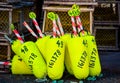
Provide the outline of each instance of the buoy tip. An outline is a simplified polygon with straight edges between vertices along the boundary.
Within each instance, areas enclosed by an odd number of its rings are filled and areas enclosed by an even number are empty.
[[[14,24],[11,24],[10,26],[11,30],[14,30],[15,29]]]

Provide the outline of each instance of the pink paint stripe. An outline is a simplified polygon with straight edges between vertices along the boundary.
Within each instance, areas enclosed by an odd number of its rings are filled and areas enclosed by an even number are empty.
[[[78,16],[76,16],[77,24],[79,27],[80,25],[80,29],[83,30],[83,28],[80,17]]]
[[[76,26],[75,22],[72,22],[72,26],[75,27],[76,27]]]
[[[74,16],[71,16],[71,18],[73,30],[74,35],[77,35],[76,27],[75,23]]]
[[[77,24],[78,32],[82,31],[81,30],[78,20],[77,19]]]
[[[11,63],[9,62],[3,62],[3,65],[9,65]]]
[[[62,24],[61,24],[59,16],[58,15],[58,19],[57,20],[60,31],[62,36],[64,35],[64,31],[63,30]]]
[[[34,25],[38,26],[38,22],[37,24],[36,20],[33,20]]]
[[[54,21],[53,22],[53,38],[55,38],[57,34],[56,33],[56,25]]]
[[[53,20],[53,27],[55,27],[56,31],[58,36],[60,36],[59,28],[58,27],[55,20]]]
[[[21,43],[25,42],[23,40],[16,29],[14,29],[13,32],[14,32],[18,39],[19,41],[20,39]]]
[[[56,35],[56,30],[54,26],[53,29],[53,38],[55,38],[57,34]]]
[[[56,36],[56,32],[53,32],[53,38],[57,37]]]
[[[39,26],[36,20],[34,19],[33,18],[33,22],[41,38],[43,37],[42,31],[41,31]]]
[[[23,24],[34,37],[38,38],[38,37],[30,27],[27,23],[27,22],[24,21]]]

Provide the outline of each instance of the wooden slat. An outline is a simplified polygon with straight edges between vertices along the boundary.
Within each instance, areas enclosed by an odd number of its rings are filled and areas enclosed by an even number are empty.
[[[54,1],[44,1],[45,6],[46,5],[51,4],[56,5],[54,4],[63,5],[71,5],[75,4],[80,5],[93,5],[94,6],[99,4],[96,2],[66,2]]]
[[[3,5],[4,4],[8,4],[4,2],[0,2],[0,6],[2,4]]]
[[[45,7],[44,5],[43,10],[56,11],[67,11],[71,9],[71,7],[51,7],[53,6],[49,7],[51,6],[47,7]],[[92,8],[80,8],[80,11],[83,12],[91,12],[89,11],[93,12],[95,10]]]
[[[0,8],[0,11],[12,11],[12,9],[10,8]]]
[[[0,39],[0,42],[7,42],[7,39]],[[0,38],[1,38],[1,37],[0,36]]]
[[[10,44],[7,43],[0,43],[0,45],[5,46],[3,45],[7,46]]]
[[[95,19],[94,24],[95,25],[120,25],[119,22],[120,21],[96,21]]]
[[[46,1],[55,1],[68,2],[92,2],[96,0],[43,0]]]
[[[108,27],[102,26],[104,27],[98,26],[94,28],[97,29],[102,29],[100,30],[104,29],[108,29],[109,30],[114,29],[118,29],[118,27]]]
[[[115,46],[97,46],[98,48],[98,50],[119,50],[119,48]]]
[[[119,24],[120,26],[120,2],[118,5],[118,12]]]
[[[3,32],[0,32],[0,34],[2,34],[3,35],[7,33]]]
[[[12,5],[4,4],[0,4],[0,7],[8,7],[12,8],[13,6]]]
[[[115,1],[105,0],[101,1],[103,0],[97,0],[98,3],[120,3],[120,1]]]

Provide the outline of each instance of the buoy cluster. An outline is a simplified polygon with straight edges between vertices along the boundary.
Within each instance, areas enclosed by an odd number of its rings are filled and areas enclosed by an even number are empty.
[[[13,41],[11,39],[11,47],[13,51],[16,55],[15,54],[12,60],[11,67],[11,69],[13,74],[34,74],[35,77],[41,79],[41,78],[45,78],[47,75],[50,79],[55,80],[57,80],[62,78],[64,71],[68,70],[66,71],[70,72],[68,73],[75,76],[75,78],[80,79],[85,79],[89,76],[99,76],[101,72],[101,67],[98,50],[96,44],[95,37],[89,32],[84,30],[80,17],[80,9],[78,5],[74,4],[70,10],[68,11],[68,15],[69,15],[71,19],[72,25],[73,30],[72,33],[64,33],[64,31],[61,24],[59,16],[53,12],[49,12],[47,15],[47,16],[53,23],[53,31],[52,35],[43,35],[38,24],[36,20],[36,16],[34,12],[30,12],[29,15],[29,16],[32,20],[38,32],[39,36],[35,34],[35,33],[25,21],[24,20],[23,24],[37,40],[35,42],[31,41],[29,41],[25,42],[21,36],[20,36],[18,31],[15,28],[13,24],[11,24],[11,28],[12,30],[15,34],[17,38],[17,39]],[[77,28],[76,26],[77,24]]]

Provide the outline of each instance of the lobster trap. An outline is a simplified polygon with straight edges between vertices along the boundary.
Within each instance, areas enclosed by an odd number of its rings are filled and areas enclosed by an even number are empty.
[[[81,0],[53,0],[55,1],[51,0],[45,0],[44,3],[43,9],[44,11],[44,19],[42,32],[51,32],[52,30],[52,22],[51,20],[47,18],[47,13],[49,12],[53,12],[57,14],[58,14],[59,17],[61,21],[61,23],[65,33],[71,33],[72,31],[72,27],[71,18],[68,14],[68,12],[71,8],[73,4],[76,4],[80,6],[80,10],[81,12],[80,16],[82,23],[83,26],[85,30],[87,30],[91,32],[91,34],[93,30],[92,29],[93,19],[92,14],[94,10],[94,7],[91,6],[95,5],[94,6],[98,4],[92,0],[83,0],[85,1]]]
[[[94,32],[95,34],[98,47],[101,50],[119,50],[118,39],[118,32],[120,20],[119,17],[120,19],[120,5],[118,1],[110,0],[111,1],[107,0],[102,1],[98,0],[98,5],[99,6],[95,7],[94,15],[93,13],[94,19],[94,28],[95,32]]]
[[[113,27],[109,26],[111,27],[106,26],[100,27],[102,26],[97,26],[96,28],[95,26],[95,31],[96,35],[95,33],[96,41],[96,42],[98,46],[99,50],[118,50],[118,27]]]
[[[4,38],[3,41],[1,38],[0,40],[0,60],[10,60],[10,56],[11,52],[10,46],[8,42],[8,40],[7,42]]]
[[[9,59],[10,61],[11,52],[10,45],[8,41],[4,38],[4,35],[11,35],[9,36],[14,37],[14,35],[11,30],[10,27],[10,25],[13,23],[14,24],[16,29],[20,32],[20,34],[25,32],[27,31],[24,27],[23,29],[23,24],[22,24],[24,20],[30,24],[32,25],[31,21],[28,14],[29,14],[30,11],[32,11],[33,5],[33,3],[29,3],[25,2],[26,3],[21,2],[23,3],[19,3],[12,5],[8,5],[7,3],[3,5],[1,3],[0,8],[0,21],[1,19],[0,24],[0,55],[5,56],[7,55],[7,60]]]
[[[68,33],[70,33],[72,30],[72,26],[71,19],[67,12],[58,11],[54,11],[57,15],[58,13],[59,18],[60,16],[61,23],[65,32]],[[81,13],[81,16],[82,24],[86,30],[90,31],[89,26],[90,28],[90,16],[89,12],[85,12],[87,13]],[[51,20],[47,18],[46,17],[45,27],[44,31],[47,32],[51,32],[53,27],[51,26],[53,25]],[[48,11],[45,13],[47,13],[52,11]],[[83,21],[83,19],[84,19],[84,20]]]

